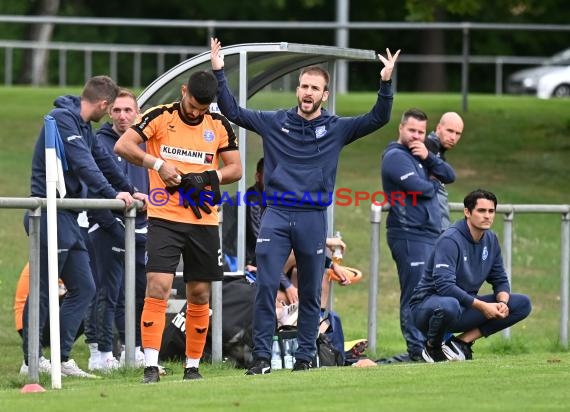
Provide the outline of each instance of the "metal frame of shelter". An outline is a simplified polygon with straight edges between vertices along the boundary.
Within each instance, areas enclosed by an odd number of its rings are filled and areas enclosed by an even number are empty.
[[[328,101],[328,111],[335,113],[335,91],[337,83],[338,61],[378,61],[376,51],[368,50],[316,45],[280,42],[282,43],[263,43],[241,44],[223,47],[221,51],[224,56],[224,69],[229,85],[241,106],[246,108],[248,99],[267,86],[287,75],[309,65],[326,65],[331,77],[330,85],[331,95]],[[184,61],[171,69],[148,86],[137,99],[143,111],[148,108],[161,103],[177,100],[180,96],[181,85],[186,83],[191,72],[203,69],[210,69],[210,52],[208,51]],[[221,284],[217,283],[212,289],[212,361],[222,361],[221,316]],[[238,221],[237,246],[238,268],[243,268],[245,263],[245,208],[238,208]],[[245,129],[239,128],[238,134],[240,154],[244,168],[244,174],[238,185],[238,191],[244,194],[246,190],[246,158],[247,136]],[[334,211],[332,204],[328,211],[328,219],[329,235],[333,231]]]

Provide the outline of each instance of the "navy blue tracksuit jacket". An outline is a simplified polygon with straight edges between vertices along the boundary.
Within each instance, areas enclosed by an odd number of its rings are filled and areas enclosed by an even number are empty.
[[[114,330],[116,325],[121,341],[125,342],[124,275],[124,236],[123,211],[95,210],[89,211],[91,226],[89,230],[89,235],[92,243],[97,264],[99,287],[96,299],[97,339],[99,350],[103,352],[109,352],[113,350]],[[125,161],[114,153],[114,145],[120,137],[115,131],[110,123],[106,123],[95,133],[98,143],[109,158],[113,159],[116,164],[137,192],[148,193],[148,171],[144,168]],[[136,294],[136,320],[140,320],[143,305],[146,286],[145,261],[146,231],[147,224],[146,213],[138,211],[136,219],[136,259],[135,263],[136,273],[135,282]],[[141,346],[140,329],[135,321],[136,327],[136,345]]]
[[[393,97],[390,83],[382,83],[375,104],[368,113],[355,117],[339,117],[321,109],[321,115],[309,122],[297,114],[297,106],[288,110],[260,111],[250,110],[239,107],[227,84],[223,70],[213,71],[218,80],[218,104],[221,111],[231,122],[259,134],[263,140],[265,201],[267,205],[257,241],[256,254],[258,267],[256,305],[254,315],[254,359],[269,359],[271,354],[271,342],[275,326],[275,298],[279,283],[279,274],[292,248],[295,254],[299,273],[299,300],[298,339],[299,347],[295,355],[298,360],[311,361],[315,356],[317,331],[319,319],[321,286],[325,254],[325,244],[327,229],[326,208],[332,202],[339,156],[342,148],[360,138],[377,130],[389,121]]]
[[[387,197],[391,202],[386,224],[388,244],[397,267],[401,293],[400,298],[400,325],[403,336],[406,341],[408,354],[413,359],[420,358],[424,345],[424,336],[414,325],[410,317],[409,302],[414,288],[420,279],[434,244],[441,231],[441,212],[437,195],[441,182],[450,183],[455,179],[454,170],[445,162],[430,151],[425,161],[415,157],[407,147],[397,142],[390,142],[383,154],[381,172],[383,189]],[[436,176],[438,180],[429,178],[432,175]],[[396,200],[404,198],[403,202]]]
[[[531,310],[530,299],[525,295],[510,293],[510,287],[503,263],[499,242],[496,235],[490,230],[485,231],[482,238],[478,241],[473,240],[465,219],[455,223],[442,234],[428,260],[425,271],[413,294],[410,304],[415,324],[425,333],[430,341],[437,344],[441,342],[446,332],[462,332],[478,328],[485,337],[512,325],[527,317]],[[502,319],[486,319],[482,313],[471,307],[475,298],[488,302],[495,302],[498,292],[508,292],[509,317]],[[485,281],[492,286],[493,294],[479,296],[480,289]]]
[[[97,143],[90,123],[83,120],[80,115],[81,101],[78,96],[59,96],[54,103],[55,108],[49,113],[55,120],[63,145],[69,169],[64,174],[68,198],[83,198],[87,196],[88,189],[98,197],[114,199],[118,192],[111,184],[123,191],[128,191],[132,193],[133,189],[122,173]],[[65,284],[68,292],[60,307],[60,330],[61,356],[64,361],[68,359],[78,329],[83,319],[88,305],[95,293],[95,286],[89,263],[89,257],[83,235],[77,222],[77,211],[57,209],[59,276]],[[42,213],[40,221],[41,226],[40,241],[40,319],[39,326],[42,331],[48,316],[48,301],[47,224],[46,213]],[[42,128],[35,146],[32,159],[31,196],[45,198],[46,194],[45,130]],[[25,359],[27,361],[27,304],[25,305],[23,350]],[[25,224],[27,230],[27,218]]]

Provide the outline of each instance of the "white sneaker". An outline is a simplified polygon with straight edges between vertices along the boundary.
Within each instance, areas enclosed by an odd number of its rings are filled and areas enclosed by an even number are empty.
[[[145,357],[143,352],[139,349],[135,351],[135,363],[134,367],[137,368],[144,368],[145,366]],[[125,366],[126,357],[124,349],[121,353],[119,363],[121,367]]]
[[[72,359],[70,359],[66,362],[61,362],[61,372],[62,376],[66,376],[86,378],[96,378],[96,376],[88,373],[79,368],[75,361]]]
[[[51,372],[51,361],[43,356],[42,355],[39,359],[39,372],[41,373],[45,373],[50,374]],[[19,373],[22,375],[27,375],[28,373],[28,364],[27,366],[23,360]]]
[[[88,362],[88,370],[91,371],[95,371],[100,370],[102,369],[101,362],[99,354],[95,355],[97,356],[90,356]]]
[[[116,358],[115,359],[114,357],[103,360],[100,361],[101,370],[104,372],[110,372],[119,368],[120,367],[119,362]]]
[[[452,342],[449,345],[446,341],[442,345],[442,350],[446,356],[450,361],[465,361],[465,356],[457,346]]]

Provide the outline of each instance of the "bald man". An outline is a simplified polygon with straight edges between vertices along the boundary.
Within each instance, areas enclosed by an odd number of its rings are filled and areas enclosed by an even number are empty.
[[[455,112],[448,112],[443,114],[435,130],[428,135],[425,141],[425,144],[428,150],[446,162],[445,155],[446,151],[451,150],[459,141],[463,133],[464,123],[460,115]],[[442,182],[437,193],[441,211],[441,230],[442,232],[450,226],[450,215],[448,197],[448,193],[445,186]]]

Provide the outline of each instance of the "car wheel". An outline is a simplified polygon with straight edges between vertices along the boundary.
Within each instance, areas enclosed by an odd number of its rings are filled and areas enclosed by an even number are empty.
[[[570,85],[568,84],[563,84],[556,87],[553,92],[552,97],[565,98],[570,97]]]

